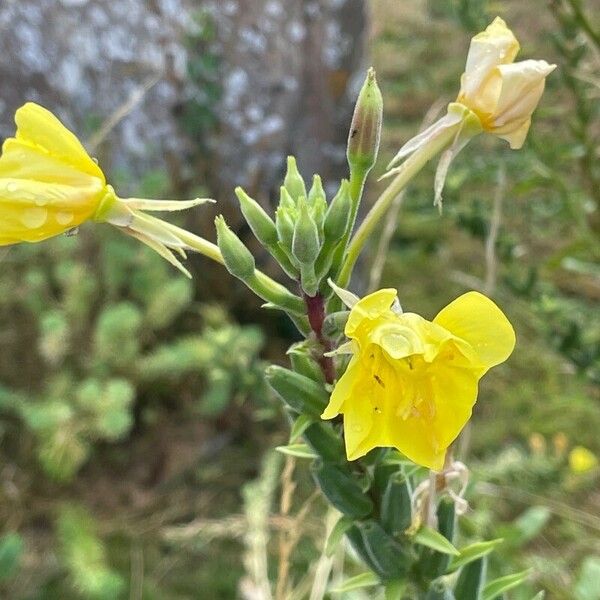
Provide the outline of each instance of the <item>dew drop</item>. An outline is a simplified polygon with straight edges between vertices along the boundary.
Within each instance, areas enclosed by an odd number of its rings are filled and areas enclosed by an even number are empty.
[[[73,222],[74,216],[73,212],[65,211],[58,211],[55,216],[56,220],[59,224],[63,226],[67,226]]]
[[[9,193],[13,193],[17,191],[18,189],[18,185],[14,182],[10,182],[6,185],[6,189]]]
[[[30,229],[36,229],[42,226],[46,222],[48,214],[47,210],[43,208],[30,208],[22,212],[21,219],[24,226]]]
[[[39,206],[44,206],[46,205],[48,201],[46,197],[38,195],[36,195],[34,199],[36,205]]]
[[[363,430],[363,427],[361,425],[357,424],[354,424],[352,428],[353,431],[359,433]]]

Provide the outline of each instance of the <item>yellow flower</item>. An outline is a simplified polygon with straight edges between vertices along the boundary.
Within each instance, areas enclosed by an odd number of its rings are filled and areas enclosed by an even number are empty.
[[[456,101],[449,104],[447,114],[405,144],[390,163],[385,177],[400,175],[406,168],[408,162],[398,165],[400,161],[407,158],[418,164],[425,162],[441,151],[445,152],[439,163],[435,179],[435,204],[441,207],[441,194],[448,169],[453,159],[472,137],[484,131],[495,135],[508,141],[512,149],[519,149],[523,144],[530,126],[532,114],[539,102],[545,86],[545,78],[557,67],[542,60],[529,60],[513,63],[519,48],[518,41],[502,19],[497,17],[487,28],[472,39],[460,88]]]
[[[472,39],[467,58],[465,70],[461,80],[461,88],[457,100],[476,114],[484,130],[507,140],[513,149],[519,149],[523,144],[529,128],[532,114],[539,102],[545,86],[545,78],[557,67],[542,60],[527,60],[513,63],[520,47],[518,41],[502,19],[497,17],[487,28]]]
[[[576,446],[569,452],[569,467],[572,472],[579,474],[587,472],[595,468],[598,464],[598,458],[588,449],[581,446]]]
[[[376,447],[394,447],[417,464],[437,470],[443,467],[446,450],[468,421],[477,397],[478,381],[488,369],[506,360],[514,348],[515,334],[507,318],[495,304],[480,293],[470,292],[459,297],[440,312],[431,323],[415,313],[402,313],[397,304],[397,292],[392,289],[383,289],[364,297],[352,307],[344,333],[352,340],[346,346],[352,355],[348,368],[336,384],[322,418],[330,419],[341,413],[344,417],[344,433],[348,460],[355,460]],[[347,293],[341,298],[349,304]]]
[[[24,242],[38,242],[71,230],[88,221],[107,222],[119,227],[123,231],[148,245],[189,276],[170,249],[175,250],[185,257],[185,250],[201,250],[206,241],[152,216],[146,215],[143,211],[169,211],[186,209],[208,201],[204,198],[187,201],[149,200],[133,198],[125,199],[118,198],[97,163],[91,158],[77,138],[51,112],[34,103],[27,103],[14,114],[17,127],[16,135],[4,142],[0,159],[0,246]]]

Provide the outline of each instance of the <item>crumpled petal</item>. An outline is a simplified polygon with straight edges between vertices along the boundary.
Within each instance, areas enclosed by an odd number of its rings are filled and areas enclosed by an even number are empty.
[[[471,291],[457,298],[438,313],[433,322],[441,326],[457,337],[468,342],[477,354],[483,365],[488,369],[505,361],[512,352],[514,348],[516,340],[514,329],[504,314],[494,302],[479,292]]]
[[[374,320],[386,314],[393,314],[390,308],[397,297],[397,290],[390,288],[377,291],[364,297],[357,302],[352,309],[345,327],[345,333],[347,337],[354,337],[359,326],[363,323],[365,319]]]
[[[465,70],[461,82],[461,90],[459,96],[474,97],[478,94],[493,70],[500,64],[507,64],[513,62],[520,48],[519,44],[513,33],[507,26],[503,19],[496,17],[492,23],[482,32],[472,38],[466,62]]]
[[[522,120],[524,116],[530,116],[538,105],[545,86],[545,78],[557,67],[542,60],[527,60],[507,65],[500,65],[498,68],[502,81],[501,93],[494,111],[496,115],[493,126],[500,127],[516,120]]]

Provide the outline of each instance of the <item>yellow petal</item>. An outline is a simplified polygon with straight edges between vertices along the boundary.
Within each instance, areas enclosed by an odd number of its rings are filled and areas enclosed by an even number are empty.
[[[359,358],[356,353],[351,359],[346,370],[342,376],[337,382],[331,395],[329,403],[320,417],[323,419],[329,419],[333,418],[339,414],[345,401],[351,394],[360,370]]]
[[[368,397],[363,397],[360,401],[351,403],[344,411],[344,435],[347,458],[350,462],[363,456],[376,447],[385,445],[377,435],[377,429],[373,424],[374,411]]]
[[[88,154],[75,135],[70,131],[48,110],[30,101],[17,110],[15,116],[17,127],[16,138],[25,143],[41,148],[49,154],[72,166],[81,171],[100,179],[105,183],[105,179],[101,170]]]
[[[345,329],[345,334],[349,337],[353,337],[357,330],[365,319],[371,320],[375,320],[385,314],[393,314],[390,309],[394,301],[397,297],[397,291],[394,289],[383,289],[375,292],[364,297],[354,305],[350,313]]]
[[[60,234],[79,225],[91,216],[96,207],[97,202],[90,202],[90,198],[101,197],[103,189],[98,180],[92,178],[96,185],[85,188],[58,184],[2,178],[0,182],[0,217],[2,224],[0,231],[0,245],[12,244],[24,241],[29,242],[37,242]]]
[[[51,155],[39,146],[35,146],[15,138],[10,138],[5,141],[0,158],[0,178],[4,178],[28,180],[34,180],[39,182],[56,183],[74,186],[86,186],[98,179],[64,162],[56,156]]]
[[[494,112],[494,127],[502,127],[514,123],[521,123],[531,116],[538,104],[544,89],[545,79],[556,67],[543,60],[526,60],[514,64],[498,66],[498,71],[502,80],[501,91]]]
[[[470,99],[474,99],[480,91],[494,68],[501,64],[507,64],[513,62],[519,50],[519,43],[512,32],[501,18],[497,17],[483,32],[476,35],[471,41],[462,82],[460,96]]]
[[[489,368],[506,360],[513,351],[515,343],[515,333],[510,323],[502,311],[490,299],[479,293],[473,291],[462,295],[447,306],[436,316],[433,322],[443,327],[453,334],[469,343],[477,354],[484,367]]]
[[[415,463],[436,470],[442,469],[447,448],[456,438],[469,419],[477,397],[477,385],[480,371],[454,367],[442,364],[435,364],[435,374],[427,388],[423,383],[415,382],[407,384],[415,386],[417,393],[422,396],[422,402],[413,407],[407,415],[399,415],[389,421],[389,445],[393,446]]]
[[[502,139],[508,141],[511,149],[516,150],[522,147],[527,136],[531,123],[531,117],[519,124],[515,125],[513,124],[509,127],[501,128],[492,132]]]

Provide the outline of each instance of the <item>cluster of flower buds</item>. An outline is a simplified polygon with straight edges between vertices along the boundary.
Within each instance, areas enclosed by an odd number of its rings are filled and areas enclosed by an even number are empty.
[[[304,180],[298,170],[296,160],[290,156],[287,160],[287,170],[283,184],[280,189],[280,202],[275,211],[275,219],[271,218],[258,202],[252,198],[240,187],[236,191],[242,213],[257,239],[274,257],[289,277],[299,280],[303,292],[308,296],[314,296],[324,287],[331,270],[334,254],[349,228],[352,203],[348,181],[342,181],[338,191],[329,204],[319,176],[314,175],[311,187],[308,191]],[[226,235],[222,235],[226,226],[220,216],[216,224],[219,235],[219,245],[227,267],[232,274],[245,281],[254,268],[254,261],[249,251],[231,231]]]

